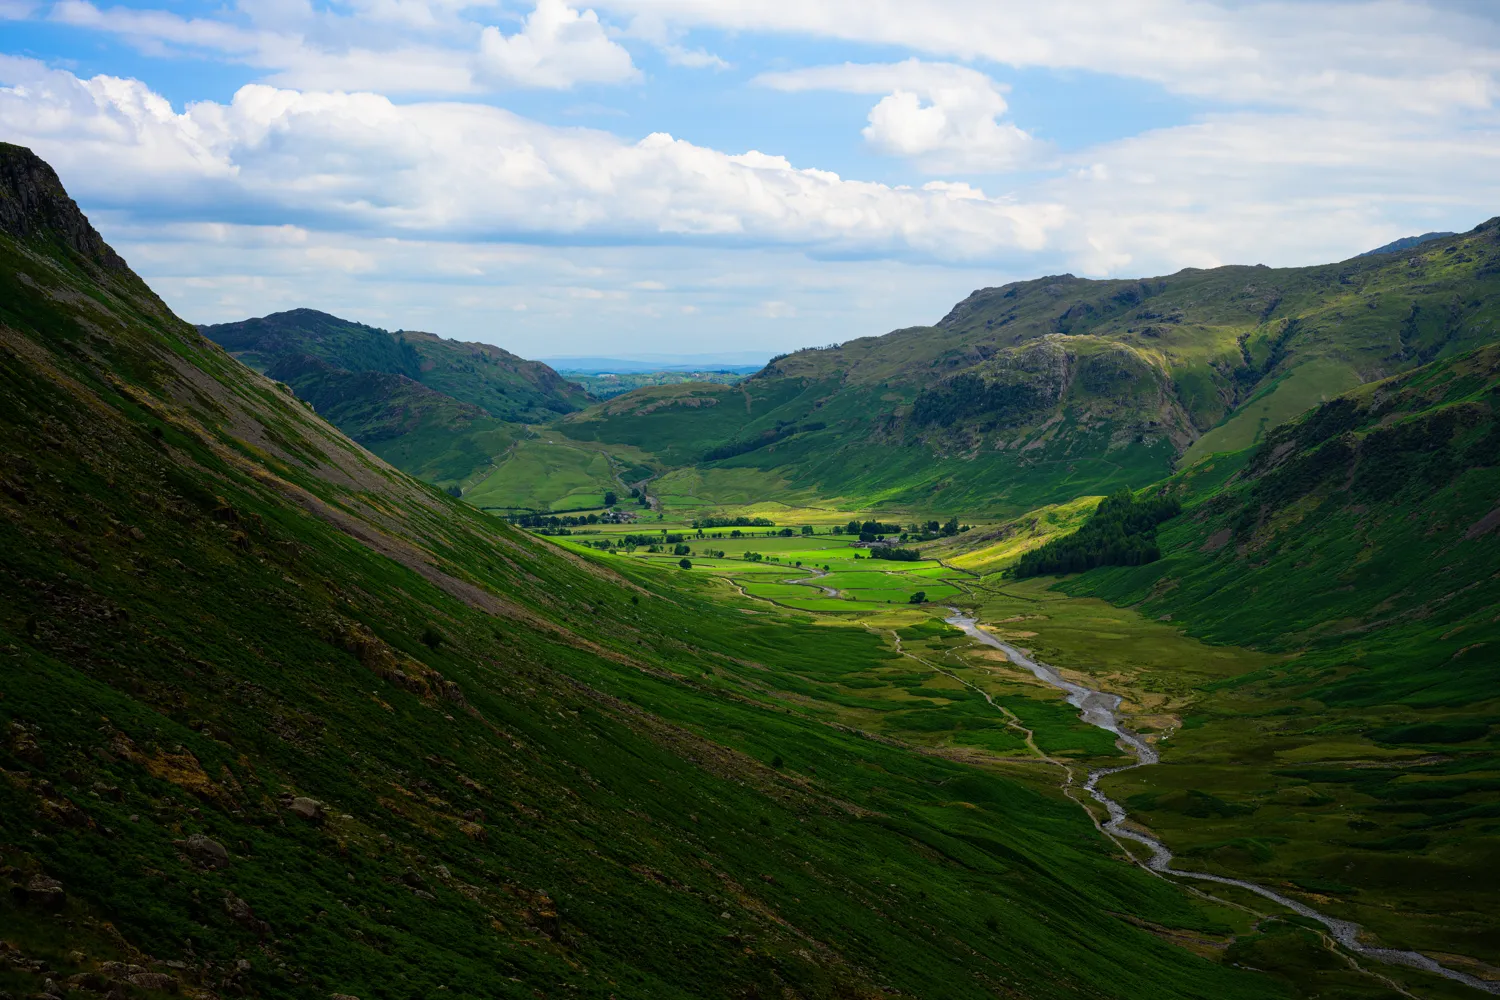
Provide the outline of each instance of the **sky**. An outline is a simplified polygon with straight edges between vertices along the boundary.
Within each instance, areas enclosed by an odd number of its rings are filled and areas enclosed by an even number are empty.
[[[1291,266],[1341,260],[1404,235],[1469,228],[1500,212],[1500,3],[1463,0],[1256,3],[1242,0],[515,0],[0,0],[0,137],[46,157],[100,231],[183,318],[221,323],[303,305],[369,323],[497,344],[524,356],[775,353],[935,322],[971,290],[1048,274],[1130,278],[1233,263]]]

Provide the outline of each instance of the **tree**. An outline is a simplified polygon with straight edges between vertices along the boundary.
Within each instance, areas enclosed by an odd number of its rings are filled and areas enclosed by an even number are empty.
[[[613,490],[609,490],[604,493],[603,500],[604,507],[611,507],[615,506],[618,500],[617,494]]]
[[[909,603],[914,604],[921,604],[926,602],[926,595],[924,591],[917,591],[909,599]]]
[[[805,536],[809,536],[814,534],[814,528],[808,524],[801,527],[801,534]]]
[[[956,535],[959,531],[958,518],[955,516],[943,525],[941,531],[943,535],[948,536]]]
[[[685,570],[689,570],[693,567],[691,561],[687,558],[682,558],[679,562],[680,567]]]
[[[455,484],[446,488],[446,492],[452,497],[456,498],[460,498],[462,494],[461,488]]]

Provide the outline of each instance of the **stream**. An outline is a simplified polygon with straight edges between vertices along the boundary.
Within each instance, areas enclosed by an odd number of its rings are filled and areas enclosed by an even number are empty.
[[[819,569],[812,567],[813,576],[785,581],[790,584],[806,585],[821,590],[826,596],[834,598],[838,597],[839,593],[837,589],[820,584],[815,581],[832,574]]]
[[[1156,749],[1136,734],[1122,727],[1116,714],[1123,698],[1069,681],[1054,668],[1033,658],[979,628],[976,620],[951,607],[952,615],[945,620],[976,640],[1004,652],[1012,662],[1028,670],[1040,680],[1067,693],[1067,701],[1079,710],[1082,720],[1116,735],[1118,741],[1137,760],[1134,764],[1090,771],[1083,788],[1108,811],[1109,819],[1102,827],[1112,835],[1139,843],[1152,852],[1144,866],[1156,873],[1241,887],[1324,926],[1338,943],[1356,954],[1383,962],[1421,969],[1492,994],[1500,994],[1500,982],[1488,981],[1442,965],[1419,952],[1373,947],[1359,942],[1360,924],[1324,915],[1308,906],[1250,881],[1173,867],[1173,854],[1161,841],[1125,826],[1127,811],[1097,787],[1104,776],[1159,763],[1160,756]]]

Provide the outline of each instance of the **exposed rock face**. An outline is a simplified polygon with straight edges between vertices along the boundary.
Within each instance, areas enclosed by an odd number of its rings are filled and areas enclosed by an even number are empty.
[[[114,270],[127,270],[126,262],[108,246],[67,193],[53,169],[28,148],[0,142],[0,230],[25,241],[45,233],[53,235],[70,247],[101,266]]]

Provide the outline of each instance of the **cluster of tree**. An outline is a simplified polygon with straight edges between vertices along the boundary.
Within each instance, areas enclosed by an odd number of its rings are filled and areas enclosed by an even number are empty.
[[[971,526],[965,525],[961,527],[955,515],[946,522],[930,520],[920,524],[914,523],[908,526],[908,532],[903,536],[903,540],[922,542],[934,540],[943,537],[950,537],[960,533],[969,531]]]
[[[779,422],[775,427],[762,432],[754,438],[726,442],[705,452],[701,461],[708,462],[730,458],[768,446],[799,432],[810,432],[825,429],[826,422],[812,422],[800,425]]]
[[[1012,572],[1017,577],[1076,572],[1107,565],[1141,565],[1161,558],[1156,539],[1156,526],[1180,513],[1180,502],[1174,497],[1156,496],[1138,500],[1130,490],[1123,489],[1103,500],[1084,526],[1072,534],[1052,540],[1039,548],[1024,554]]]
[[[1045,390],[1030,382],[1008,383],[987,383],[974,373],[962,373],[943,383],[923,391],[915,401],[911,417],[912,423],[918,425],[937,424],[946,428],[964,417],[985,413],[1002,422],[1022,415],[1050,401]]]
[[[725,517],[710,517],[694,520],[691,525],[694,529],[707,529],[731,527],[772,527],[776,524],[770,519],[759,517],[748,517],[740,516],[731,518]]]
[[[897,561],[920,561],[922,557],[920,552],[915,549],[900,548],[893,546],[881,546],[870,549],[869,554],[870,558]]]
[[[889,524],[872,520],[861,522],[857,520],[851,520],[847,525],[833,529],[835,534],[843,533],[861,535],[868,534],[873,536],[882,535],[894,535],[902,533],[902,526],[898,524]]]
[[[709,462],[730,458],[753,451],[774,443],[796,432],[796,425],[786,424],[763,432],[755,438],[727,442],[710,449],[703,454],[702,461]]]
[[[509,518],[510,522],[521,527],[540,529],[545,528],[558,528],[600,524],[599,514],[591,514],[580,516],[552,516],[535,513],[514,515]]]
[[[926,595],[924,591],[916,591],[909,599],[909,603],[914,604],[921,604],[926,602]]]
[[[762,553],[748,551],[744,553],[743,557],[744,561],[757,562],[763,561],[764,557]]]

